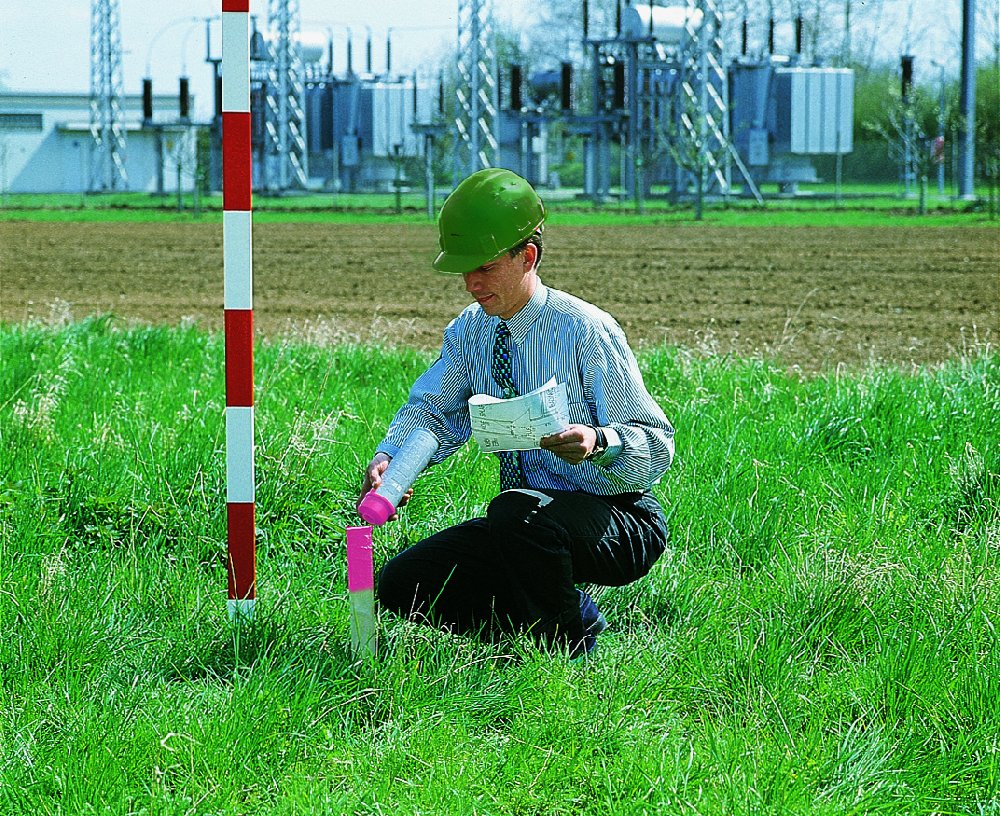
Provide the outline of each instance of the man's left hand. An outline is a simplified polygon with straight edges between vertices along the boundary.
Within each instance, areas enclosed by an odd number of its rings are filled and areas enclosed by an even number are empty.
[[[593,449],[597,442],[597,433],[590,425],[572,424],[562,431],[541,438],[540,447],[551,452],[568,463],[575,465],[580,464]]]

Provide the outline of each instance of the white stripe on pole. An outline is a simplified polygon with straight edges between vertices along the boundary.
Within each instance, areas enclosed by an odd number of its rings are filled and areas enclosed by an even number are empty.
[[[225,211],[223,215],[224,241],[224,308],[229,309],[252,309],[252,278],[251,223],[252,215],[250,211]]]
[[[228,609],[228,617],[231,622],[252,621],[255,604],[255,599],[237,599],[235,600],[229,600],[227,605]]]
[[[226,408],[227,486],[227,502],[232,503],[253,503],[255,499],[253,441],[254,421],[254,408],[231,406]]]
[[[250,82],[249,67],[250,41],[249,14],[242,12],[222,12],[222,73],[223,77],[222,100],[222,110],[229,112],[250,112]]]

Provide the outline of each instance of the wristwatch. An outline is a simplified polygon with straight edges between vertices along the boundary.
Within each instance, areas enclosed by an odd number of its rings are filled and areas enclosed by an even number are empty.
[[[607,439],[601,427],[591,426],[595,432],[597,438],[594,446],[591,452],[585,456],[585,461],[589,461],[597,458],[607,451]]]

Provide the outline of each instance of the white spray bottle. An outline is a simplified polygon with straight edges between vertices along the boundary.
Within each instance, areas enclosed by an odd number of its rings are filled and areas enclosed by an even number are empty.
[[[433,433],[421,427],[416,427],[408,434],[401,448],[382,475],[381,483],[378,488],[369,491],[364,497],[358,507],[359,514],[367,523],[377,526],[383,525],[395,512],[399,502],[440,447],[440,443]]]

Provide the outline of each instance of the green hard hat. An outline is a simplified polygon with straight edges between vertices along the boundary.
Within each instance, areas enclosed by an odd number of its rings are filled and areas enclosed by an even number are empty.
[[[526,180],[509,170],[498,168],[488,168],[474,173],[461,182],[445,201],[438,220],[440,252],[432,266],[439,271],[460,274],[469,272],[498,258],[530,237],[545,219],[544,205],[534,189]]]

